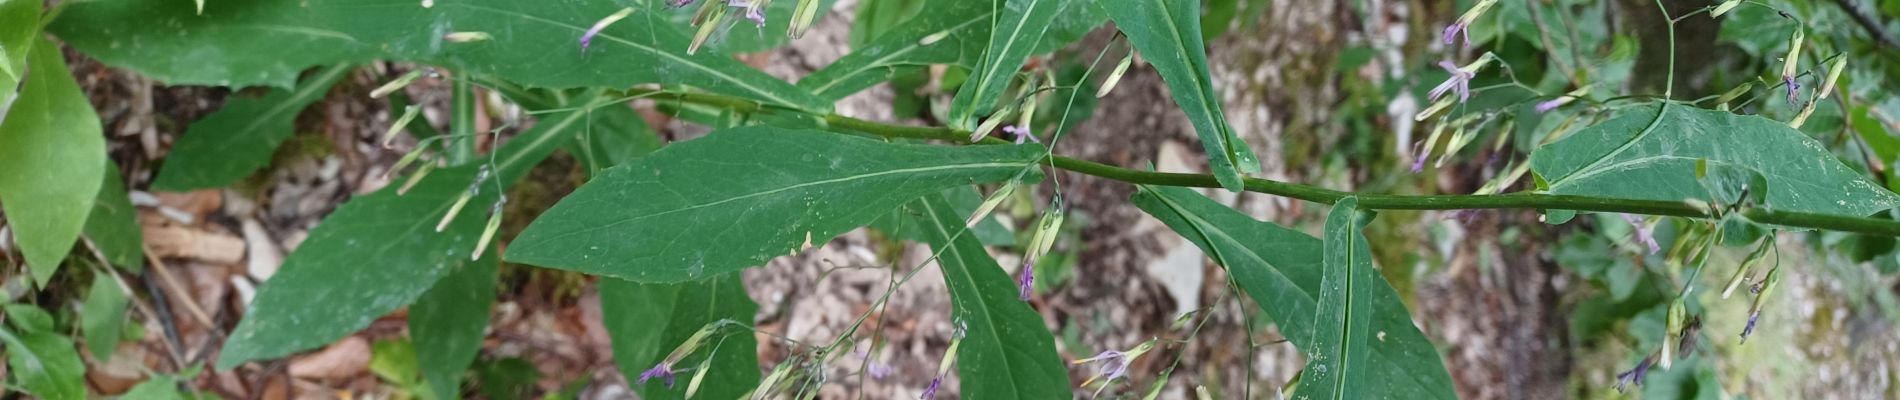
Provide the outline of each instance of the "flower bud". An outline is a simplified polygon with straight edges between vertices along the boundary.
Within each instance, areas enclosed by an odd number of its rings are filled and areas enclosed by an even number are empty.
[[[1724,299],[1729,298],[1733,293],[1747,277],[1752,268],[1764,258],[1772,244],[1773,237],[1766,239],[1752,252],[1748,255],[1738,267],[1736,271],[1722,291],[1721,296]]]
[[[415,186],[436,167],[436,163],[433,161],[423,163],[421,167],[405,181],[403,185],[398,188],[397,192],[398,196],[403,195]]]
[[[710,364],[713,357],[707,357],[695,367],[695,371],[693,377],[689,380],[689,384],[685,391],[684,398],[689,399],[693,398],[697,393],[707,373],[710,369]]]
[[[1665,338],[1660,355],[1660,365],[1665,369],[1670,368],[1673,360],[1675,347],[1667,344],[1679,342],[1686,317],[1686,308],[1684,299],[1679,297],[1669,306],[1667,316]]]
[[[1800,52],[1804,39],[1804,32],[1798,28],[1792,35],[1790,41],[1790,48],[1784,59],[1784,67],[1782,73],[1783,79],[1791,79],[1795,76],[1798,69]]]
[[[997,207],[1011,195],[1017,186],[1017,181],[1011,180],[990,194],[985,200],[966,221],[966,228],[972,228],[985,218]]]
[[[705,20],[699,22],[699,28],[689,46],[687,50],[687,54],[691,55],[696,53],[699,48],[708,40],[715,31],[719,30],[719,26],[728,12],[727,7],[716,6],[702,7],[702,13],[705,17]],[[708,2],[709,5],[717,2]]]
[[[383,148],[388,149],[392,147],[392,143],[397,134],[404,130],[408,124],[412,122],[419,112],[420,108],[414,105],[410,105],[405,108],[404,113],[391,125],[388,128],[382,138],[382,143]]]
[[[444,214],[434,231],[439,233],[445,230],[446,228],[473,197],[473,193],[463,192],[450,207],[447,213]]]
[[[1135,53],[1131,50],[1111,72],[1097,91],[1095,95],[1098,98],[1104,97],[1114,88],[1115,88],[1132,64]]]
[[[454,32],[443,35],[443,39],[450,42],[459,43],[465,43],[491,40],[492,36],[485,32]]]
[[[813,25],[818,14],[819,7],[821,2],[817,0],[799,0],[790,25],[788,29],[788,35],[793,38],[801,38],[810,28]]]
[[[1722,15],[1742,4],[1743,0],[1727,0],[1715,7],[1710,14],[1712,18],[1718,18]]]
[[[1845,54],[1835,58],[1830,66],[1829,73],[1818,95],[1819,99],[1826,99],[1834,89],[1838,80],[1843,72],[1847,60]]]
[[[373,90],[370,94],[370,98],[379,98],[388,94],[392,93],[405,87],[424,74],[422,69],[416,69],[408,72],[389,82]]]

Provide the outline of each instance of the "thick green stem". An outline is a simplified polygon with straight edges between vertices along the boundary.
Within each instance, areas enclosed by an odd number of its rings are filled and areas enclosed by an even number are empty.
[[[1619,199],[1523,192],[1491,195],[1395,195],[1354,193],[1307,185],[1256,178],[1244,178],[1245,191],[1286,197],[1327,204],[1349,196],[1359,198],[1359,208],[1381,210],[1545,209],[1608,212],[1700,218],[1715,218],[1711,212],[1686,202]],[[1741,210],[1741,215],[1755,222],[1799,228],[1820,229],[1900,237],[1900,221],[1848,216],[1769,210],[1761,207]],[[1188,187],[1219,188],[1221,184],[1211,175],[1143,171],[1061,156],[1050,156],[1041,162],[1055,168],[1127,183]],[[833,114],[821,116],[830,127],[886,137],[941,140],[959,143],[968,142],[969,132],[945,127],[923,127],[888,124]],[[726,107],[743,112],[803,112],[720,95],[663,93],[654,90],[637,89],[626,92],[630,95],[651,95],[656,98]],[[981,144],[1000,144],[1008,142],[995,138],[985,138]]]

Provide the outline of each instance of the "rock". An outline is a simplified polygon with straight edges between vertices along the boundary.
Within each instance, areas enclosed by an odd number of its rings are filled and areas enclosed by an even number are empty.
[[[345,379],[364,373],[371,359],[371,350],[369,342],[360,336],[350,336],[317,352],[293,359],[288,369],[292,377],[311,379]]]

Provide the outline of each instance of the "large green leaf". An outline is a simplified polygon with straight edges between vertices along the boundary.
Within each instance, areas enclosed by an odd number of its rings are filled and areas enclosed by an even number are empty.
[[[485,181],[479,192],[442,232],[433,229],[475,178],[479,164],[443,169],[429,175],[407,193],[399,196],[396,185],[347,202],[320,224],[262,288],[221,351],[217,367],[224,369],[251,360],[277,357],[319,346],[360,329],[377,317],[413,302],[446,273],[468,264],[489,209],[496,199],[495,180]],[[572,111],[539,121],[534,128],[510,140],[499,150],[495,176],[503,187],[510,185],[579,129],[587,115],[585,111]]]
[[[19,385],[17,390],[41,399],[63,400],[68,399],[84,399],[86,395],[84,377],[85,369],[72,340],[53,330],[51,324],[51,316],[44,311],[29,305],[8,305],[6,309],[7,318],[18,330],[0,329],[0,343],[4,343],[8,361],[8,382]]]
[[[354,68],[338,65],[322,69],[291,90],[275,90],[262,98],[234,98],[217,112],[191,124],[185,135],[176,142],[152,185],[155,190],[184,191],[225,186],[242,179],[268,164],[278,145],[293,134],[296,116],[309,105],[321,99],[331,86]]]
[[[982,146],[954,147],[896,144],[825,132],[757,126],[722,130],[703,138],[670,146],[642,159],[609,169],[544,213],[513,242],[505,258],[510,261],[645,282],[681,282],[761,265],[773,257],[793,253],[870,222],[909,201],[950,187],[1010,179],[1040,158],[1043,149],[1033,146]]]
[[[1323,276],[1329,267],[1325,265],[1322,240],[1275,224],[1258,221],[1185,188],[1143,186],[1132,201],[1208,254],[1228,271],[1234,281],[1280,325],[1280,333],[1304,353],[1319,354],[1321,350],[1315,333]],[[1382,279],[1357,286],[1371,310],[1369,325],[1374,339],[1367,342],[1371,347],[1356,370],[1366,371],[1368,379],[1351,382],[1364,387],[1365,398],[1456,399],[1454,388],[1437,351],[1413,323],[1398,294]]]
[[[665,379],[650,380],[643,384],[636,383],[642,372],[656,365],[702,327],[725,319],[738,324],[723,327],[699,346],[694,355],[687,357],[675,369],[693,368],[710,353],[713,358],[703,385],[695,397],[713,399],[738,398],[751,390],[760,378],[756,339],[750,329],[758,306],[747,296],[740,274],[729,273],[696,281],[664,284],[644,284],[609,278],[598,280],[604,324],[611,338],[614,358],[621,372],[643,399],[682,399],[691,371],[679,377],[676,386],[667,388]]]
[[[83,232],[109,263],[135,271],[141,271],[143,266],[143,251],[142,230],[137,221],[137,212],[131,202],[116,164],[108,160],[101,189],[86,220]]]
[[[1369,398],[1371,386],[1362,384],[1373,379],[1374,368],[1368,364],[1373,337],[1371,322],[1374,312],[1370,301],[1378,287],[1385,286],[1381,277],[1372,266],[1369,246],[1358,221],[1357,198],[1347,197],[1335,203],[1325,223],[1326,238],[1323,242],[1323,272],[1318,309],[1314,324],[1313,345],[1307,348],[1308,364],[1302,375],[1301,396],[1322,399],[1354,399]],[[1397,397],[1387,394],[1383,397]]]
[[[40,31],[40,12],[41,2],[26,0],[0,0],[0,118],[5,117],[7,106],[11,102],[20,81],[21,75],[25,70],[27,56],[35,41],[35,37]]]
[[[35,51],[28,55],[29,72],[20,92],[0,125],[0,172],[0,203],[36,282],[46,284],[78,238],[104,179],[106,160],[104,138],[98,117],[71,75],[58,51]],[[57,50],[57,45],[41,38],[35,46],[40,49]]]
[[[951,292],[954,319],[964,328],[965,336],[956,356],[964,397],[983,399],[1045,399],[1070,397],[1066,368],[1054,349],[1054,339],[1038,313],[1018,298],[1018,289],[1013,279],[999,267],[979,242],[963,229],[967,215],[956,212],[942,196],[930,195],[906,206],[915,209],[927,240],[938,254],[938,262]]]
[[[497,263],[496,257],[485,257],[480,260],[466,264],[442,277],[410,307],[408,318],[411,337],[422,376],[437,398],[460,398],[461,379],[482,348],[491,308],[496,301]]]
[[[1549,193],[1627,199],[1677,201],[1689,199],[1712,200],[1706,185],[1697,179],[1697,160],[1706,160],[1707,170],[1730,169],[1751,170],[1767,180],[1767,188],[1751,188],[1752,195],[1765,195],[1764,206],[1779,210],[1861,216],[1897,206],[1900,197],[1863,177],[1834,158],[1825,145],[1777,121],[1668,103],[1627,109],[1606,122],[1587,128],[1540,148],[1532,154],[1532,168],[1548,185]],[[1720,198],[1721,203],[1732,203],[1734,198]]]
[[[658,7],[635,7],[641,11],[599,33],[584,55],[577,41],[590,26],[624,6],[617,2],[593,1],[438,0],[428,9],[413,1],[367,0],[256,0],[213,5],[197,16],[189,6],[169,0],[128,0],[73,3],[50,28],[69,44],[108,64],[128,68],[169,83],[238,86],[265,84],[288,88],[300,70],[312,65],[370,61],[379,58],[439,64],[458,70],[494,75],[522,85],[565,88],[586,86],[624,88],[646,83],[688,85],[710,91],[814,110],[829,110],[830,104],[713,50],[686,55],[690,38],[676,27],[649,13],[672,11]],[[486,32],[491,40],[462,43],[445,41],[442,35],[453,32]]]
[[[1224,116],[1219,98],[1213,90],[1207,59],[1200,33],[1200,1],[1138,0],[1097,0],[1133,45],[1166,81],[1176,102],[1192,123],[1201,140],[1208,157],[1208,164],[1223,188],[1237,192],[1242,190],[1242,174],[1260,172],[1259,160],[1232,130]]]
[[[83,304],[81,319],[81,327],[85,336],[85,341],[94,358],[101,361],[108,361],[114,353],[119,342],[124,326],[129,299],[118,283],[117,279],[102,268],[95,278]]]
[[[977,119],[989,114],[1035,47],[1050,24],[1065,5],[1061,0],[993,0],[992,7],[990,39],[981,59],[967,81],[960,87],[952,103],[950,123],[954,126],[965,129],[976,128]]]

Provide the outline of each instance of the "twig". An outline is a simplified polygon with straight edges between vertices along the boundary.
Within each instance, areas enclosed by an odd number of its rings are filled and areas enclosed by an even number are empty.
[[[217,336],[222,337],[222,333],[209,314],[195,303],[194,298],[170,272],[165,264],[147,247],[144,252],[152,270],[159,276],[175,295],[182,299],[186,310],[190,312],[194,318]]]

